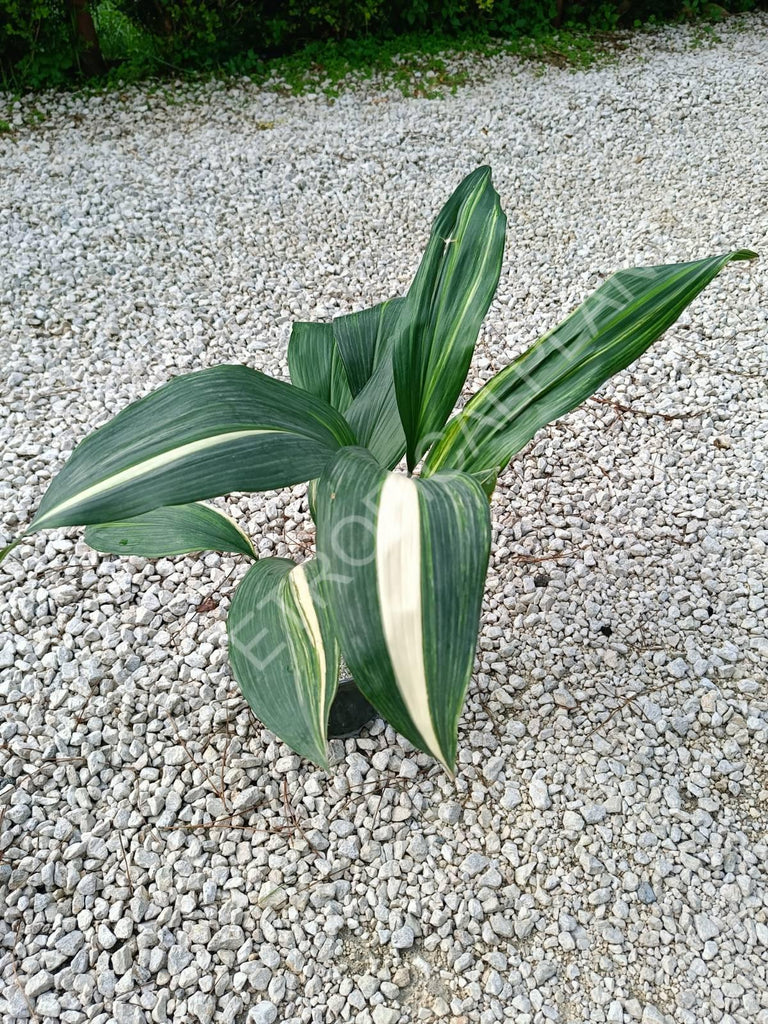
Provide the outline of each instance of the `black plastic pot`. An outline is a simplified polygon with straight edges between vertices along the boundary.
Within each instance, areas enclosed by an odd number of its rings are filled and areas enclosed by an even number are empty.
[[[337,692],[330,710],[328,730],[328,736],[332,739],[343,739],[355,736],[361,731],[363,727],[376,717],[376,711],[356,686],[352,678],[346,678],[339,681]]]

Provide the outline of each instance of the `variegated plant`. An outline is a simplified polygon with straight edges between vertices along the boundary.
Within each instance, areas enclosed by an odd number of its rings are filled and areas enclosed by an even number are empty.
[[[494,295],[502,264],[506,222],[488,168],[478,168],[463,181],[437,217],[419,269],[406,295],[324,324],[295,324],[287,351],[292,385],[243,366],[222,366],[181,376],[127,408],[81,443],[50,486],[25,536],[45,528],[87,525],[86,540],[97,550],[153,557],[209,549],[239,553],[255,560],[233,597],[228,620],[231,664],[244,696],[259,718],[296,751],[327,767],[326,732],[342,654],[360,690],[401,734],[453,770],[458,720],[472,668],[491,536],[489,498],[499,472],[541,427],[577,406],[613,374],[627,366],[664,332],[726,263],[755,255],[745,250],[688,263],[621,271],[604,283],[574,314],[493,378],[451,419],[464,383],[480,326]],[[281,558],[257,559],[249,539],[223,514],[197,502],[233,491],[262,491],[291,485],[310,480],[310,507],[317,526],[317,556],[298,565]],[[405,455],[407,470],[395,471]]]

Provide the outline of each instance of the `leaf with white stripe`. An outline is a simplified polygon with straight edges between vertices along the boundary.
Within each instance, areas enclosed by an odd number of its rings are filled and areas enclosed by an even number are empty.
[[[257,491],[284,487],[316,477],[339,447],[355,443],[353,433],[339,412],[307,392],[243,366],[222,366],[181,376],[129,406],[79,445],[46,492],[29,532],[52,527],[110,522],[133,517],[162,506],[183,504],[236,491]]]
[[[147,558],[167,557],[194,552],[208,551],[240,553],[252,559],[257,557],[251,541],[233,520],[212,507],[198,503],[162,507],[126,520],[87,526],[84,539],[95,550],[116,554],[141,556]]]
[[[232,600],[227,622],[230,660],[234,674],[244,697],[259,720],[295,751],[321,767],[328,768],[327,747],[327,723],[338,682],[339,650],[326,608],[318,596],[318,564],[311,561],[298,565],[283,558],[267,558],[256,563],[242,580]]]
[[[343,359],[336,342],[332,324],[296,322],[293,326],[289,341],[287,354],[290,376],[293,384],[304,389],[343,413],[351,403],[353,397]]]
[[[344,658],[360,690],[391,724],[420,749],[430,752],[452,772],[455,759],[458,722],[473,663],[490,542],[489,504],[478,483],[462,473],[446,473],[427,481],[384,471],[364,449],[350,448],[338,454],[318,484],[318,550],[323,570],[321,585],[331,607]]]
[[[463,387],[480,327],[498,285],[504,249],[506,220],[491,181],[490,167],[480,167],[463,180],[434,221],[427,248],[401,311],[393,356],[394,380],[399,411],[407,442],[407,464],[412,470],[444,426]]]
[[[541,427],[575,408],[617,372],[627,367],[669,328],[698,293],[732,260],[752,259],[756,255],[746,249],[695,262],[621,270],[607,280],[572,315],[490,380],[447,425],[442,437],[429,454],[424,469],[424,476],[450,467],[477,475],[498,473]]]

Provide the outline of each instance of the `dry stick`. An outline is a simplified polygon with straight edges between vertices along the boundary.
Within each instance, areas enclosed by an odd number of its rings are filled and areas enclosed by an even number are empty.
[[[573,549],[568,551],[558,552],[550,555],[536,556],[524,554],[512,554],[509,560],[524,564],[545,562],[546,561],[558,561],[567,558],[576,556],[582,550],[587,550],[584,548],[579,549]]]
[[[227,712],[227,737],[221,761],[220,776],[222,800],[226,809],[228,802],[226,796],[226,787],[224,774],[226,765],[227,758],[231,741],[230,723],[229,712]]]
[[[75,720],[75,728],[79,727],[82,723],[85,715],[85,712],[94,696],[96,691],[100,684],[101,680],[93,680],[90,684],[90,692],[88,697],[84,698],[84,702]]]
[[[671,421],[689,419],[694,418],[702,414],[698,412],[688,413],[679,413],[669,414],[656,411],[641,409],[637,409],[619,402],[615,400],[596,396],[591,396],[590,401],[610,407],[621,413],[628,413],[648,418],[658,417],[666,421]]]
[[[185,740],[181,735],[174,719],[173,715],[169,713],[169,719],[174,729],[177,741],[184,749],[188,758],[207,780],[216,794],[226,806],[226,801],[222,792],[217,788],[216,784],[205,768],[201,766],[192,754]]]
[[[319,854],[319,852],[312,842],[307,837],[301,825],[300,821],[296,812],[289,800],[287,784],[287,779],[283,778],[282,791],[283,801],[287,819],[289,819],[289,823],[284,826],[275,826],[275,831],[280,832],[288,830],[298,831],[302,838],[308,846],[315,854]]]
[[[213,610],[216,606],[216,602],[213,601],[213,595],[217,594],[221,589],[231,578],[234,572],[239,567],[236,561],[230,570],[214,588],[214,589],[199,602],[192,611],[187,614],[184,619],[177,623],[176,634],[184,626],[188,624],[196,614],[200,614],[204,611]],[[213,602],[213,604],[208,603]]]
[[[19,977],[16,962],[15,950],[20,943],[20,935],[23,921],[20,917],[16,929],[14,946],[10,951],[11,966],[15,982],[24,999],[28,1009],[30,1018],[38,1022],[39,1018],[35,1012],[31,1002]]]
[[[180,830],[185,831],[194,831],[208,829],[226,828],[244,831],[274,831],[270,828],[266,829],[258,825],[244,824],[240,825],[234,823],[234,815],[218,818],[211,822],[191,823],[175,823],[172,825],[158,827],[166,831]]]
[[[35,780],[42,774],[47,766],[63,763],[81,763],[86,761],[86,758],[81,756],[74,756],[70,757],[63,757],[44,761],[36,770],[29,774],[24,775],[21,779],[13,780],[14,785],[9,784],[6,788],[18,788],[24,785],[30,781]],[[17,754],[8,747],[9,751],[16,756],[22,756]]]
[[[118,830],[117,834],[122,851],[128,885],[132,896],[136,894],[133,886],[127,854],[121,832]]]
[[[595,725],[587,735],[588,739],[592,736],[601,728],[611,722],[617,713],[636,702],[642,697],[652,693],[656,693],[668,688],[675,684],[675,679],[666,683],[661,683],[655,686],[648,688],[619,700],[618,704],[611,710],[605,720]],[[636,713],[642,713],[642,709],[638,708]]]
[[[384,790],[383,788],[379,794],[379,798],[376,809],[373,819],[371,829],[371,834],[372,836],[377,826],[379,816],[381,808],[383,802]]]

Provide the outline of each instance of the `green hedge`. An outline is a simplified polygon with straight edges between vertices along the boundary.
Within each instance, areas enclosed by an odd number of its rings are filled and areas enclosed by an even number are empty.
[[[90,0],[90,10],[107,66],[132,70],[132,76],[167,71],[212,69],[247,55],[252,61],[293,52],[318,41],[389,37],[421,33],[459,39],[484,36],[537,37],[561,23],[605,30],[630,25],[747,11],[764,4],[756,0],[648,0],[408,0]],[[5,88],[37,88],[74,82],[84,71],[73,9],[89,0],[0,0],[0,70]]]

